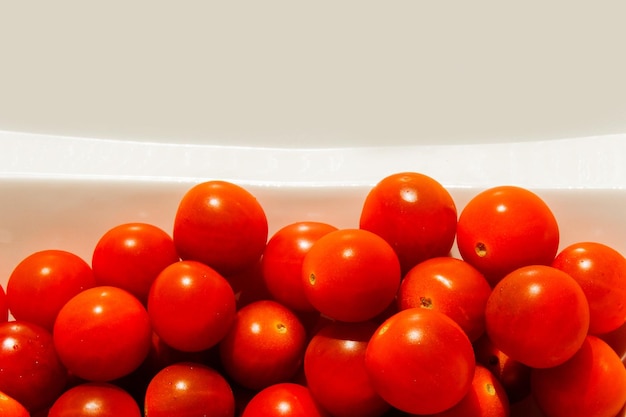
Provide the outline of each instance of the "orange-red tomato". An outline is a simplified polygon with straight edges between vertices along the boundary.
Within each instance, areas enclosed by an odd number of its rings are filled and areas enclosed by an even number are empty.
[[[0,393],[0,414],[4,417],[31,417],[31,416],[27,409],[23,405],[13,398],[1,392]]]
[[[49,410],[48,417],[68,417],[72,416],[105,417],[113,417],[117,416],[130,417],[141,417],[140,409],[137,403],[129,393],[114,385],[107,383],[85,383],[73,387],[66,391],[57,399]]]
[[[283,382],[266,387],[253,396],[244,409],[241,417],[331,417],[313,398],[308,388],[302,385],[294,383]]]

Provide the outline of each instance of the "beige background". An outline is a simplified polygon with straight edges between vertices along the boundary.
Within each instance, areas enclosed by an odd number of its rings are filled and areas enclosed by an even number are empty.
[[[626,132],[626,2],[381,2],[356,1],[160,2],[104,2],[2,2],[0,8],[0,129],[82,136],[142,140],[277,146],[307,146],[481,142],[544,139]]]

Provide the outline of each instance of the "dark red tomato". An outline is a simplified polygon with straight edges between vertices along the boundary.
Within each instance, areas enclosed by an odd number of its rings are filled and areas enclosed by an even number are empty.
[[[8,304],[5,291],[3,287],[0,284],[0,323],[8,321]]]
[[[534,265],[550,265],[557,253],[559,242],[559,230],[556,218],[547,203],[535,193],[524,188],[513,186],[500,186],[485,190],[472,198],[460,213],[457,230],[457,245],[462,258],[483,273],[492,286],[508,273],[523,266]]]
[[[626,364],[626,322],[623,325],[616,329],[610,332],[599,335],[598,336],[608,344],[609,344],[622,360]]]
[[[235,295],[236,303],[238,309],[255,301],[271,299],[272,297],[264,280],[261,261],[258,261],[251,267],[236,274],[225,277],[230,284]]]
[[[452,248],[456,234],[457,212],[454,201],[447,189],[431,177],[415,172],[395,173],[384,178],[370,190],[364,202],[360,217],[360,228],[371,231],[384,238],[396,251],[404,274],[417,263],[433,257],[446,256]]]
[[[152,333],[149,318],[144,306],[130,293],[117,287],[101,286],[86,290],[73,297],[59,312],[53,331],[54,344],[61,360],[73,374],[88,381],[104,382],[113,380],[129,374],[139,366],[147,356],[150,348]]]
[[[307,385],[315,399],[320,404],[335,417],[378,417],[383,415],[391,406],[377,394],[370,380],[365,367],[365,353],[369,340],[377,328],[377,324],[371,321],[357,323],[345,323],[337,322],[328,324],[317,332],[310,341],[307,347],[304,358],[304,369]]]
[[[376,391],[380,396],[394,407],[408,413],[417,414],[432,414],[441,412],[455,405],[469,392],[474,374],[475,360],[471,342],[460,326],[445,314],[432,310],[420,308],[411,308],[397,313],[388,319],[379,327],[370,340],[366,352],[365,360],[366,368]]]
[[[290,380],[297,372],[302,363],[307,340],[306,331],[297,316],[288,308],[277,302],[269,300],[262,300],[250,304],[240,309],[237,313],[233,324],[219,346],[220,357],[226,374],[234,381],[246,388],[256,390],[261,389],[273,384]]]
[[[616,250],[606,245],[595,242],[578,242],[565,248],[558,254],[551,265],[569,274],[580,284],[587,297],[590,309],[590,320],[589,333],[594,334],[602,334],[615,330],[626,322],[626,258]]]
[[[394,302],[401,278],[400,266],[397,256],[392,248],[383,238],[367,230],[355,229],[343,229],[328,233],[317,240],[303,259],[302,280],[305,294],[310,303],[321,313],[336,320],[354,322],[369,320],[381,313]]]
[[[243,412],[241,417],[330,417],[330,415],[316,403],[307,387],[305,386],[293,383],[278,383],[265,388],[257,393],[248,403]]]
[[[490,372],[496,376],[505,390],[510,403],[515,403],[527,397],[530,393],[530,376],[531,368],[517,361],[512,359],[503,352],[494,346],[487,334],[483,334],[478,340],[473,343],[476,360],[478,363],[490,370]]]
[[[150,382],[146,392],[144,410],[146,416],[155,417],[190,416],[234,417],[235,404],[233,392],[229,384],[223,376],[212,368],[199,364],[187,362],[182,362],[168,366],[155,375]]]
[[[31,323],[19,321],[0,323],[0,391],[16,400],[32,413],[51,404],[64,389],[67,379],[67,372],[58,357],[54,347],[52,336],[45,328]]]
[[[414,307],[420,307],[439,311],[447,315],[457,322],[466,333],[472,342],[483,334],[485,329],[485,322],[484,313],[487,300],[491,292],[491,287],[482,274],[468,263],[461,260],[449,257],[437,257],[422,262],[413,267],[405,276],[401,284],[397,297],[398,306],[401,310]]]
[[[27,409],[23,405],[13,398],[1,392],[0,393],[0,414],[4,417],[31,417],[31,416]]]
[[[165,268],[156,279],[149,294],[147,307],[154,330],[165,343],[179,350],[191,352],[205,350],[217,344],[224,336],[230,327],[236,312],[235,296],[229,282],[211,267],[196,261],[180,261]]]
[[[432,417],[462,417],[477,416],[500,417],[509,417],[510,413],[510,404],[505,390],[497,378],[486,368],[478,364],[475,370],[471,388],[464,398],[458,403],[448,410],[432,415]]]
[[[518,269],[507,275],[496,285],[487,303],[485,314],[487,334],[495,346],[513,359],[531,367],[544,368],[559,365],[571,357],[582,345],[589,327],[589,307],[584,293],[576,281],[566,273],[550,266],[536,265]]]
[[[533,369],[531,376],[532,395],[541,410],[550,417],[601,416],[614,417],[626,402],[626,369],[617,355],[607,344],[597,337],[591,335],[586,338],[579,351],[569,360],[558,366],[545,369]]]
[[[80,292],[96,285],[91,267],[80,257],[70,252],[59,250],[44,250],[29,255],[18,264],[11,273],[7,286],[7,299],[9,308],[14,318],[37,324],[51,331],[58,312],[68,300]]]
[[[315,309],[308,300],[304,292],[302,281],[302,264],[305,256],[316,240],[330,232],[337,230],[337,228],[326,223],[305,221],[290,224],[280,229],[269,239],[262,258],[263,276],[268,289],[273,299],[296,311],[312,311]]]
[[[49,411],[48,417],[141,417],[142,415],[137,402],[124,390],[114,385],[107,383],[86,383],[71,388],[62,394],[54,403]]]
[[[266,215],[261,205],[249,191],[233,183],[222,181],[209,181],[194,185],[181,199],[175,217],[173,232],[173,239],[181,259],[201,261],[224,275],[231,275],[244,270],[259,260],[264,250],[268,235],[268,227]]]
[[[160,272],[167,266],[179,260],[173,240],[165,231],[154,225],[145,223],[128,223],[118,225],[107,231],[99,240],[94,249],[92,257],[92,266],[97,285],[115,286],[127,290],[145,304],[152,283]]]

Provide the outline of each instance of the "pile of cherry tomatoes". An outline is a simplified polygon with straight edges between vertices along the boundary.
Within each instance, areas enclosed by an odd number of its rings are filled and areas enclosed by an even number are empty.
[[[192,186],[180,200],[171,233],[147,222],[115,225],[100,237],[89,262],[58,247],[33,253],[16,265],[0,295],[0,415],[5,416],[217,416],[221,417],[322,416],[509,416],[517,409],[529,415],[560,417],[625,415],[626,392],[626,258],[616,250],[600,242],[560,242],[558,222],[550,208],[537,193],[517,186],[500,186],[478,192],[459,212],[449,192],[432,177],[410,171],[388,176],[372,187],[362,205],[358,228],[348,229],[309,220],[285,225],[270,236],[266,214],[257,199],[241,185],[223,181],[208,181]],[[451,256],[454,244],[460,256]]]

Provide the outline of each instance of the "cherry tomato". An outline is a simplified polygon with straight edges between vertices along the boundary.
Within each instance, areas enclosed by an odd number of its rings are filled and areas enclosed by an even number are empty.
[[[485,313],[487,334],[496,347],[512,358],[531,367],[542,368],[556,366],[567,360],[579,349],[585,338],[589,327],[589,307],[584,293],[576,281],[566,273],[550,266],[537,265],[520,268],[507,275],[497,284],[488,300]]]
[[[52,336],[45,328],[31,323],[20,321],[11,321],[0,324],[0,391],[13,398],[32,413],[51,404],[64,389],[67,379],[67,372],[58,357],[54,347]]]
[[[235,274],[225,277],[231,286],[235,295],[237,309],[256,301],[271,299],[272,297],[268,289],[263,275],[262,262],[260,261],[245,270]]]
[[[6,298],[6,294],[4,289],[1,284],[0,287],[0,323],[8,321],[8,303]]]
[[[531,384],[532,394],[539,407],[547,416],[554,417],[601,416],[614,417],[626,402],[626,369],[617,355],[607,344],[597,337],[590,335],[585,340],[581,347],[571,359],[558,366],[545,369],[533,369],[531,376]]]
[[[181,258],[187,260],[194,260],[207,264],[223,275],[227,276],[243,271],[259,260],[264,250],[268,235],[268,227],[266,215],[261,205],[252,194],[242,187],[232,183],[223,181],[207,181],[194,186],[182,197],[175,216],[173,234],[174,242]]]
[[[307,385],[316,401],[320,404],[335,417],[349,417],[357,415],[361,417],[377,417],[383,415],[391,406],[377,394],[370,380],[365,367],[365,353],[369,340],[377,328],[377,324],[371,321],[356,323],[346,323],[336,322],[328,324],[318,331],[312,338],[307,347],[304,358],[304,369]]]
[[[594,334],[600,334],[612,331],[623,325],[626,320],[626,258],[613,248],[597,242],[579,242],[568,246],[558,253],[552,264],[552,266],[569,274],[580,284],[587,297],[590,309],[590,318],[589,333]]]
[[[370,340],[366,350],[365,362],[367,371],[377,393],[392,406],[406,412],[414,414],[432,414],[441,412],[455,405],[469,392],[475,368],[475,360],[471,342],[460,326],[445,314],[432,310],[420,308],[410,308],[397,313],[382,323]]]
[[[23,405],[13,398],[1,392],[0,393],[0,414],[4,417],[31,417],[31,416],[27,409]]]
[[[293,383],[289,383],[285,382],[272,385],[265,388],[257,393],[248,403],[243,412],[241,417],[331,417],[313,398],[309,389],[305,386]]]
[[[156,374],[149,383],[146,393],[144,410],[146,416],[155,417],[192,416],[233,417],[235,410],[235,402],[233,392],[227,380],[218,372],[214,369],[204,365],[190,362],[182,362],[168,366]]]
[[[63,393],[54,403],[49,411],[48,417],[116,417],[120,416],[129,417],[141,417],[141,412],[137,403],[126,391],[114,385],[107,383],[85,383],[71,388]]]
[[[478,416],[501,417],[509,417],[510,413],[510,404],[505,390],[497,378],[486,368],[478,364],[475,370],[471,388],[464,398],[458,403],[451,408],[440,413],[432,415],[432,417],[459,417]]]
[[[7,286],[7,298],[9,309],[16,319],[38,324],[51,332],[58,312],[68,300],[80,292],[96,285],[91,267],[81,258],[73,253],[61,250],[43,250],[32,254],[23,259],[14,269],[11,274]]]
[[[315,310],[305,295],[301,276],[304,257],[316,240],[330,232],[337,230],[337,228],[328,224],[319,222],[298,222],[287,225],[280,229],[269,239],[262,258],[263,276],[268,289],[273,299],[288,307],[297,311],[311,311]]]
[[[413,267],[405,276],[401,284],[397,297],[398,306],[401,310],[414,307],[420,307],[439,311],[447,315],[457,322],[466,333],[472,342],[483,334],[485,329],[485,322],[484,313],[487,300],[491,292],[491,287],[483,275],[468,263],[461,260],[449,257],[437,257],[422,262]]]
[[[457,212],[454,201],[447,189],[431,177],[416,172],[403,172],[390,175],[384,178],[370,190],[363,204],[360,217],[360,228],[373,232],[384,238],[396,252],[404,274],[417,263],[433,257],[446,256],[452,248],[456,234]]]
[[[149,294],[147,307],[154,330],[165,343],[179,350],[186,351],[201,351],[216,345],[226,334],[235,316],[236,308],[235,296],[229,282],[211,267],[196,261],[180,261],[165,268],[156,278]]]
[[[123,377],[139,367],[149,352],[152,332],[148,315],[143,305],[130,293],[117,287],[101,286],[83,291],[71,299],[59,312],[53,331],[54,343],[61,360],[73,374],[88,381],[103,382]]]
[[[310,303],[321,313],[336,320],[354,322],[369,320],[381,313],[394,301],[401,279],[400,265],[396,254],[389,244],[379,236],[369,231],[357,229],[344,229],[331,232],[318,239],[309,250],[303,259],[302,279],[305,294]]]
[[[498,186],[486,190],[473,197],[461,211],[457,228],[457,245],[462,258],[483,273],[492,286],[508,273],[520,267],[537,264],[550,265],[557,253],[559,242],[559,230],[556,218],[545,201],[532,191],[517,186]]]
[[[236,382],[246,388],[258,390],[273,384],[290,380],[297,372],[302,363],[307,340],[306,331],[297,316],[288,308],[277,302],[269,300],[262,300],[250,304],[242,308],[237,312],[235,321],[219,345],[220,357],[226,374]]]
[[[92,266],[97,285],[115,286],[127,290],[145,304],[152,283],[160,272],[167,266],[179,260],[173,240],[167,233],[155,225],[144,223],[128,223],[115,226],[102,235],[94,249],[92,256]]]
[[[618,355],[626,365],[626,322],[623,325],[616,329],[610,332],[597,335],[608,344]]]

